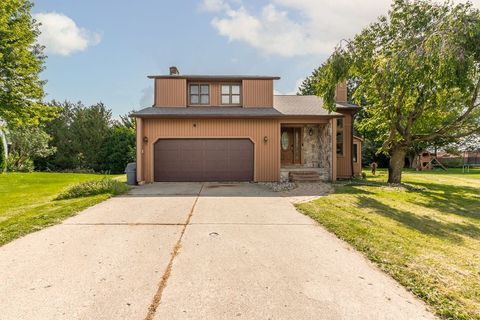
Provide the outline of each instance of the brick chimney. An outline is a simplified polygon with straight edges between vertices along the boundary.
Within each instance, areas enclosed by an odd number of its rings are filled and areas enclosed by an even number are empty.
[[[176,66],[172,66],[168,69],[170,69],[170,75],[179,75],[179,71]]]
[[[343,81],[337,85],[335,95],[335,101],[341,103],[346,103],[347,101],[347,88],[346,81]]]

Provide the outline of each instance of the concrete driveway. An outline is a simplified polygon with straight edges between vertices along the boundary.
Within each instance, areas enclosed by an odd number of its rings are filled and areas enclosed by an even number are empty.
[[[26,236],[0,248],[0,319],[326,319],[433,319],[423,304],[343,242],[295,210],[289,199],[275,194],[256,184],[180,183],[161,183],[136,188],[127,196],[113,198],[88,209],[63,223]]]

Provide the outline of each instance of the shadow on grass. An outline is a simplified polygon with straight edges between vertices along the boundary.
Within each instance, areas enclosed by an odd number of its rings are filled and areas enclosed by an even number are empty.
[[[412,203],[434,209],[446,214],[452,214],[480,220],[480,188],[461,186],[441,185],[433,183],[416,182],[415,184],[423,187],[422,194],[427,200],[427,202],[416,201],[412,201]]]
[[[368,188],[386,188],[384,192],[407,192],[408,201],[407,201],[421,207],[436,209],[441,213],[446,214],[458,215],[463,217],[476,219],[480,219],[479,209],[480,199],[476,200],[475,195],[479,193],[477,188],[461,186],[450,186],[426,183],[416,183],[413,185],[405,185],[398,187],[391,187],[387,184],[382,182],[370,181],[365,182],[359,181],[355,181],[344,186],[339,186],[336,190],[336,194],[349,194],[356,195],[358,200],[358,206],[369,210],[375,213],[394,220],[409,228],[427,235],[454,242],[462,242],[465,236],[476,239],[480,238],[480,226],[466,221],[462,223],[441,221],[432,218],[426,215],[421,212],[417,213],[399,209],[375,199],[375,192],[369,191]],[[420,194],[422,198],[408,196],[415,194]],[[394,194],[391,201],[395,201]],[[426,202],[421,200],[426,198]]]
[[[454,242],[459,242],[463,241],[462,236],[468,236],[476,239],[480,238],[480,227],[470,223],[466,224],[462,223],[442,222],[431,218],[427,216],[415,214],[404,210],[400,210],[384,204],[377,200],[366,196],[358,196],[359,201],[358,205],[371,210],[376,213],[401,223],[409,228],[416,230],[424,234],[431,235],[446,240]]]

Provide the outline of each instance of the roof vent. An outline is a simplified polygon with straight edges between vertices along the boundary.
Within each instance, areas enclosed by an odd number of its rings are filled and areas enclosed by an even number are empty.
[[[179,72],[176,66],[172,66],[168,69],[170,69],[170,75],[179,75]]]

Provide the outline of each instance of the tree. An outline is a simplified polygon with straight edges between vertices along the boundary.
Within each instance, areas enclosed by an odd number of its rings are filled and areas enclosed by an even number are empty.
[[[72,141],[75,149],[80,150],[80,164],[82,168],[91,168],[96,171],[102,170],[102,163],[99,154],[100,156],[102,146],[108,134],[111,123],[111,110],[107,109],[103,103],[98,103],[87,108],[76,108],[74,118],[70,128],[72,131],[78,138]]]
[[[102,147],[102,168],[104,171],[108,171],[112,173],[123,173],[127,164],[134,161],[135,157],[135,130],[126,126],[120,125],[116,125],[111,128],[107,137]]]
[[[73,132],[71,128],[74,118],[76,108],[80,108],[84,107],[80,103],[74,104],[66,101],[62,103],[53,100],[49,105],[59,110],[58,117],[45,124],[45,130],[52,138],[51,145],[56,146],[56,152],[48,157],[35,159],[35,166],[42,169],[55,170],[76,169],[81,167],[81,164],[79,155],[82,151],[78,148],[82,145],[75,142],[80,139],[84,139],[75,132]]]
[[[9,129],[9,139],[11,143],[10,153],[8,159],[8,166],[10,170],[19,171],[33,171],[33,157],[45,157],[50,155],[55,152],[55,148],[48,146],[51,138],[43,129],[38,126],[22,126]]]
[[[27,0],[1,0],[0,5],[0,119],[4,119],[9,125],[36,124],[43,120],[50,119],[55,116],[55,111],[42,105],[41,100],[44,94],[43,89],[44,81],[40,80],[39,75],[43,68],[45,57],[42,52],[44,48],[37,43],[37,38],[39,34],[38,24],[32,17],[30,11],[33,4]]]
[[[55,170],[90,169],[97,171],[102,170],[103,166],[101,154],[103,144],[109,133],[110,128],[112,124],[111,115],[111,110],[107,109],[104,104],[100,103],[86,107],[80,102],[76,103],[51,101],[50,106],[60,110],[58,117],[45,125],[46,132],[52,136],[52,144],[57,148],[57,152],[53,155],[45,159],[36,160],[36,164],[40,167]]]
[[[453,141],[480,131],[480,45],[480,12],[469,4],[436,3],[422,0],[417,1],[395,0],[387,16],[379,19],[350,40],[337,47],[332,55],[320,68],[316,82],[316,93],[324,97],[325,105],[332,111],[335,107],[334,96],[337,83],[349,79],[358,79],[358,85],[353,97],[356,103],[363,107],[367,117],[359,125],[368,130],[376,130],[378,134],[377,141],[383,141],[381,150],[390,156],[388,183],[400,183],[405,157],[409,149],[421,143],[430,143],[438,139],[443,139]]]
[[[314,95],[317,93],[316,86],[317,79],[319,75],[321,67],[318,67],[318,68],[314,70],[310,76],[309,76],[304,80],[302,82],[299,88],[298,87],[297,95]]]

